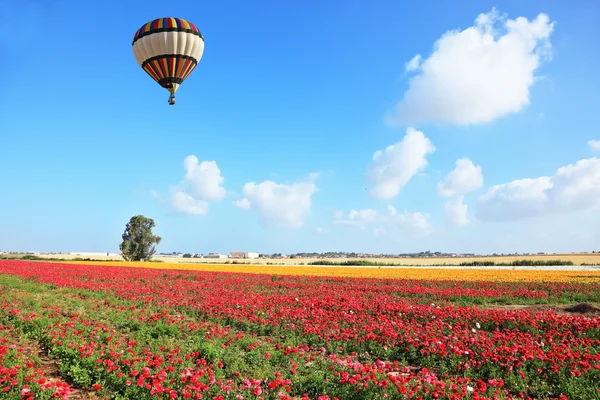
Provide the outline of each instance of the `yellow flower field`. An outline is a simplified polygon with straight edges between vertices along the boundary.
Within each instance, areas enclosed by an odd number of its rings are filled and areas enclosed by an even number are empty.
[[[425,268],[399,268],[365,267],[306,266],[270,266],[254,265],[198,264],[132,262],[62,261],[58,263],[101,265],[120,267],[135,267],[161,269],[229,272],[280,275],[299,275],[345,277],[407,279],[440,280],[495,281],[567,282],[600,282],[600,271],[559,271],[537,270],[451,269]]]

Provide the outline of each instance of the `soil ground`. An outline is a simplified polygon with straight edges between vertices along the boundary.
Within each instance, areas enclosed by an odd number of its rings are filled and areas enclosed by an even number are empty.
[[[552,311],[558,314],[569,315],[581,315],[592,318],[595,317],[600,317],[600,305],[585,303],[573,304],[569,305],[561,304],[527,305],[489,305],[481,306],[481,308],[488,309],[515,310],[526,310],[534,312]]]
[[[58,368],[57,360],[51,359],[37,341],[23,337],[13,329],[9,329],[10,336],[8,337],[9,341],[13,343],[19,347],[24,349],[23,352],[28,358],[36,362],[36,367],[40,369],[43,373],[45,378],[49,381],[56,381],[58,380],[69,383],[74,391],[68,394],[68,398],[74,400],[106,400],[107,398],[102,396],[95,392],[89,390],[81,389],[72,386],[72,382],[61,375]]]

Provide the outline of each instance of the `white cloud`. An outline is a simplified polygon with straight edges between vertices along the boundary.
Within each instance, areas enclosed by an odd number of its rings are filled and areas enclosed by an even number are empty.
[[[372,209],[366,209],[358,210],[352,209],[349,213],[347,219],[343,219],[335,221],[333,223],[344,224],[357,225],[362,226],[371,223],[382,222],[381,217],[377,211]]]
[[[550,177],[539,177],[541,178],[515,180],[505,184],[492,186],[485,194],[479,197],[476,213],[477,218],[484,220],[516,220],[542,214],[549,203],[547,190],[552,189],[552,181]]]
[[[196,199],[191,195],[182,190],[172,190],[170,197],[170,204],[174,212],[193,215],[203,215],[207,214],[208,210],[208,202],[203,200]]]
[[[323,228],[319,227],[317,227],[316,229],[315,227],[315,232],[320,234],[323,233]]]
[[[406,72],[410,72],[418,69],[420,65],[422,58],[420,54],[416,54],[405,66],[405,70]]]
[[[493,186],[483,195],[479,197],[476,213],[478,219],[490,221],[503,221],[523,219],[542,215],[562,213],[592,209],[600,207],[600,158],[590,158],[581,160],[576,163],[561,167],[556,172],[554,176],[546,176],[537,178],[516,180],[505,184]]]
[[[429,216],[430,215],[419,212],[409,212],[405,210],[403,213],[398,213],[396,209],[392,206],[388,206],[388,210],[391,216],[392,222],[401,227],[407,227],[415,229],[425,230],[430,227]]]
[[[489,13],[478,15],[474,25],[463,30],[448,31],[435,42],[432,54],[417,66],[414,57],[405,68],[414,67],[418,73],[410,79],[408,88],[402,100],[396,107],[394,115],[388,116],[388,123],[414,124],[429,121],[469,124],[485,123],[521,110],[530,103],[530,88],[537,78],[534,74],[543,60],[551,57],[550,36],[555,26],[546,14],[541,13],[532,21],[524,17],[509,20],[493,9]]]
[[[193,155],[189,155],[184,160],[183,165],[186,172],[181,182],[171,188],[168,198],[164,201],[159,193],[154,190],[151,191],[152,196],[165,204],[171,210],[177,213],[193,215],[203,215],[208,214],[209,202],[222,200],[226,196],[226,191],[222,184],[224,179],[221,175],[220,169],[215,161],[205,161],[199,162],[198,158]]]
[[[279,184],[272,181],[265,181],[259,184],[252,182],[245,184],[243,190],[244,198],[236,202],[237,207],[255,210],[259,214],[261,221],[265,226],[294,229],[298,229],[302,227],[311,210],[311,200],[312,196],[318,189],[313,181],[318,175],[311,174],[307,182],[302,182],[291,184]]]
[[[220,170],[215,161],[202,161],[200,164],[197,157],[193,155],[188,155],[184,161],[184,167],[186,171],[185,179],[190,185],[192,190],[197,198],[209,201],[218,201],[223,199],[226,194],[226,190],[221,186],[224,180]]]
[[[308,175],[308,181],[310,182],[314,182],[319,178],[321,174],[318,172],[313,172]]]
[[[242,209],[249,209],[250,207],[250,201],[246,198],[242,198],[242,199],[234,201],[233,203],[235,207]]]
[[[370,190],[371,195],[380,199],[388,199],[397,196],[402,188],[407,184],[410,179],[425,168],[428,164],[426,158],[427,154],[434,152],[435,148],[429,139],[421,132],[410,127],[407,128],[405,137],[400,141],[374,153],[372,163],[367,167],[366,180],[372,186]]]
[[[465,226],[469,224],[468,213],[468,206],[463,203],[463,196],[459,196],[454,200],[447,201],[444,207],[444,211],[446,219],[450,224],[456,227],[460,227]]]
[[[445,177],[444,179],[437,183],[437,191],[440,196],[446,197],[450,197],[462,194],[476,190],[483,186],[483,178],[482,171],[480,166],[475,166],[471,160],[467,158],[461,158],[456,161],[456,168]]]
[[[388,206],[388,213],[383,214],[373,209],[351,210],[345,219],[343,215],[333,221],[334,224],[343,225],[351,225],[363,229],[373,227],[373,233],[377,236],[400,231],[421,232],[427,231],[430,227],[430,215],[425,213],[404,211],[400,213],[392,206]]]
[[[592,149],[594,151],[600,152],[600,140],[589,140],[587,143],[591,150]]]

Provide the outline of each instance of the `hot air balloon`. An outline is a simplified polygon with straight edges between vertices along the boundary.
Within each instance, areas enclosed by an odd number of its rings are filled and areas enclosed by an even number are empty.
[[[161,86],[170,92],[169,101],[170,106],[175,104],[175,93],[183,82],[195,68],[203,55],[204,47],[204,40],[202,35],[195,25],[183,19],[167,17],[155,19],[145,24],[135,33],[132,44],[135,59],[145,72]]]

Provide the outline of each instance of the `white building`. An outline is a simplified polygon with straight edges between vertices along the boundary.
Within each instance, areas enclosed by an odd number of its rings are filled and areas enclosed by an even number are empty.
[[[245,258],[250,259],[255,259],[259,258],[259,253],[255,252],[245,252],[244,255]]]
[[[209,253],[203,257],[206,258],[212,258],[225,259],[229,257],[226,255],[222,255],[218,253]]]

